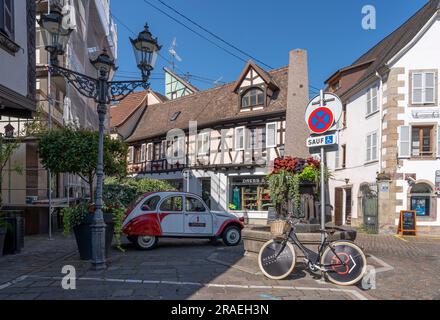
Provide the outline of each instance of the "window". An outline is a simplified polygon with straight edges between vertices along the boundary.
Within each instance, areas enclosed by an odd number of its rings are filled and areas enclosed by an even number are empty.
[[[265,127],[261,128],[254,128],[248,129],[248,131],[246,137],[246,148],[249,149],[257,150],[262,149],[265,144]]]
[[[411,132],[411,157],[433,157],[434,154],[433,149],[433,144],[432,142],[433,138],[432,134],[433,134],[433,126],[424,126],[422,127],[412,127]]]
[[[367,93],[367,116],[372,114],[378,111],[378,88],[379,87],[375,86],[371,88],[370,88]]]
[[[198,135],[197,148],[198,155],[206,155],[209,153],[210,145],[210,132],[203,132]]]
[[[231,178],[229,192],[229,197],[230,201],[229,205],[229,209],[233,211],[241,210],[250,211],[268,211],[273,205],[270,197],[270,193],[265,178],[258,176],[250,176],[248,177],[243,177]]]
[[[239,128],[235,128],[235,151],[244,150],[245,134],[245,127],[237,127]]]
[[[434,104],[436,99],[436,72],[412,72],[411,74],[412,80],[411,78],[412,89],[411,93],[412,99],[412,104]]]
[[[347,126],[347,105],[345,104],[343,104],[342,115],[342,128],[346,128]]]
[[[427,217],[431,216],[432,199],[435,199],[435,195],[433,193],[433,189],[428,184],[424,183],[416,183],[411,189],[411,210],[416,211],[418,217]]]
[[[339,147],[338,147],[335,153],[335,169],[339,169],[340,161],[340,152]]]
[[[266,126],[266,148],[272,148],[277,147],[277,123],[268,123]]]
[[[163,140],[161,144],[161,154],[160,158],[163,159],[165,159],[167,156],[167,140]]]
[[[189,197],[187,197],[186,200],[186,211],[189,212],[196,212],[200,213],[202,212],[206,212],[206,208],[205,207],[201,201],[195,198]]]
[[[134,147],[132,146],[131,145],[128,149],[128,163],[131,163],[129,164],[133,163],[134,159]]]
[[[170,212],[179,212],[183,211],[183,198],[180,196],[173,196],[175,197],[170,197],[165,200],[161,205],[160,209],[161,211]]]
[[[366,144],[367,148],[366,153],[366,161],[369,162],[377,160],[378,156],[377,147],[377,133],[373,133],[369,135],[368,134]]]
[[[151,143],[150,142],[147,146],[147,161],[152,161],[153,159],[153,144]]]
[[[157,207],[158,203],[160,200],[161,199],[160,196],[154,196],[152,197],[151,197],[144,202],[142,206],[142,211],[155,211]]]
[[[172,122],[176,121],[179,116],[180,116],[181,112],[182,111],[180,111],[173,113],[173,114],[170,119],[171,123]]]
[[[0,32],[6,34],[8,38],[13,39],[14,37],[14,1],[12,0],[0,0]]]
[[[184,141],[185,141],[183,136],[178,136],[180,137],[174,137],[173,141],[172,146],[173,157],[176,159],[183,157],[184,153]]]
[[[346,153],[347,149],[346,145],[342,145],[342,161],[341,168],[346,168]]]
[[[145,162],[146,158],[146,144],[142,144],[141,149],[141,153],[140,160],[141,162]]]
[[[241,107],[244,108],[251,108],[257,106],[263,106],[265,102],[264,91],[258,88],[252,88],[245,92],[245,93],[242,98],[242,103]]]

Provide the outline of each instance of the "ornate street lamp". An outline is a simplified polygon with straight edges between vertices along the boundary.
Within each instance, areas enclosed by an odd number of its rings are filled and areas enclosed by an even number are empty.
[[[137,64],[142,74],[142,80],[126,81],[109,81],[113,72],[116,70],[114,61],[106,51],[90,59],[91,64],[95,67],[98,73],[98,78],[90,77],[68,69],[58,66],[57,56],[64,54],[65,46],[72,31],[62,28],[62,19],[56,11],[47,15],[43,15],[39,22],[46,35],[43,39],[47,50],[51,55],[51,64],[47,67],[51,74],[61,75],[83,95],[94,100],[97,104],[97,110],[99,118],[99,144],[97,166],[97,182],[95,206],[96,210],[93,217],[92,230],[92,265],[95,270],[101,270],[106,267],[105,252],[105,224],[102,209],[103,204],[102,191],[104,174],[103,157],[104,124],[109,103],[122,100],[139,87],[149,88],[148,80],[156,61],[157,54],[161,47],[157,42],[157,38],[153,38],[146,24],[145,30],[140,33],[136,39],[130,39],[133,45]]]
[[[38,21],[41,28],[42,32],[43,41],[45,45],[45,49],[50,53],[52,62],[54,64],[56,64],[56,59],[58,55],[63,55],[70,36],[74,29],[65,29],[62,22],[63,18],[62,14],[57,10],[51,12],[50,13],[41,15],[41,17]]]
[[[161,48],[158,44],[157,38],[153,38],[151,33],[149,30],[148,24],[146,24],[143,31],[139,33],[138,37],[135,39],[130,38],[135,56],[138,68],[141,70],[143,78],[149,78],[150,74],[153,69],[157,59],[157,55]]]

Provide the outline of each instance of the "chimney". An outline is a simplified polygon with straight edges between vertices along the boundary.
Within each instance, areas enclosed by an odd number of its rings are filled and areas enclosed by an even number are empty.
[[[309,130],[305,122],[305,112],[307,104],[309,100],[308,64],[307,59],[307,53],[305,50],[297,49],[291,51],[289,55],[288,83],[287,88],[287,101],[286,124],[285,151],[285,156],[306,157],[309,155],[308,149],[306,146],[306,140],[309,134]]]

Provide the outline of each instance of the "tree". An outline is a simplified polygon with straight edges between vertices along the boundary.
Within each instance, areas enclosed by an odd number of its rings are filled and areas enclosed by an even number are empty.
[[[90,191],[90,199],[94,200],[94,191],[93,184],[96,173],[97,166],[98,146],[98,133],[94,131],[82,129],[78,130],[68,127],[54,130],[43,133],[40,137],[38,147],[38,151],[42,164],[46,170],[50,170],[54,173],[68,173],[77,175],[89,185]],[[126,165],[127,146],[124,142],[117,140],[113,140],[109,137],[105,135],[104,142],[104,171],[106,175],[122,177],[126,175]]]

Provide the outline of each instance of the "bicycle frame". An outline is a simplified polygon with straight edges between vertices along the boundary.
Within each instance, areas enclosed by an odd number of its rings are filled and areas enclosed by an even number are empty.
[[[301,250],[305,257],[307,262],[311,263],[313,267],[323,272],[327,272],[335,267],[346,266],[347,264],[341,260],[328,240],[328,235],[324,233],[324,235],[319,246],[318,253],[311,250],[304,246],[298,238],[296,232],[295,226],[291,223],[290,230],[283,241],[283,245],[280,251],[279,255],[283,252],[286,246],[288,241],[292,242]],[[329,247],[338,259],[340,263],[336,264],[326,265],[321,265],[320,261],[324,252],[327,247]]]

